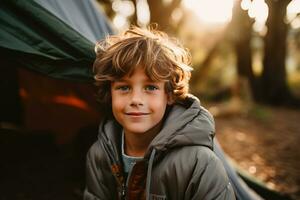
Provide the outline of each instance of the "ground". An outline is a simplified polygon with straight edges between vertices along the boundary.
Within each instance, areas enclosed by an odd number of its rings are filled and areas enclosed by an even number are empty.
[[[300,110],[294,109],[278,108],[274,108],[259,106],[255,106],[255,108],[245,113],[232,112],[232,113],[219,114],[215,117],[216,123],[216,131],[218,140],[226,153],[243,169],[265,183],[267,187],[288,195],[294,199],[300,199],[300,153],[299,149],[300,139]],[[217,107],[210,107],[214,112]]]

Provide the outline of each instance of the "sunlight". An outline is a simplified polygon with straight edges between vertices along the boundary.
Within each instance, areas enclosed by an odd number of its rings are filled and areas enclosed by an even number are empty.
[[[191,11],[196,14],[198,20],[206,24],[213,25],[218,25],[227,23],[231,21],[232,15],[232,11],[233,5],[236,0],[183,0],[182,5],[187,9]],[[266,31],[265,25],[268,15],[268,7],[265,0],[241,0],[241,8],[248,11],[249,17],[256,19],[253,27],[256,32],[260,32],[262,34]],[[134,14],[135,10],[134,6],[132,2],[128,0],[112,0],[112,7],[116,14],[113,20],[113,23],[117,29],[121,30],[129,27],[129,23],[127,18]],[[287,19],[291,24],[292,28],[300,28],[300,17],[296,14],[300,13],[300,0],[292,0],[287,9]],[[136,10],[138,18],[138,24],[143,27],[149,24],[150,18],[150,13],[148,5],[146,0],[137,0]],[[177,21],[182,17],[182,13],[178,10],[172,14],[172,18]],[[163,4],[169,4],[173,0],[163,0]]]
[[[183,0],[183,5],[188,9],[193,11],[199,18],[202,22],[210,24],[220,24],[229,22],[231,20],[232,14],[233,0],[221,0],[223,1],[215,0]]]
[[[129,23],[127,19],[125,19],[127,18],[119,14],[115,14],[117,15],[113,18],[113,23],[115,27],[119,30],[123,30],[129,27]]]
[[[300,28],[300,17],[298,15],[300,12],[300,0],[293,0],[287,7],[287,18],[288,22],[292,23],[291,24],[291,26],[293,29],[297,29]]]
[[[126,17],[131,15],[134,14],[135,10],[133,3],[130,1],[124,0],[126,1],[113,1],[112,5],[112,9],[117,13]]]
[[[241,8],[245,10],[248,10],[248,14],[250,17],[255,19],[255,24],[254,22],[253,29],[257,32],[258,32],[263,35],[267,32],[266,31],[265,23],[267,19],[268,15],[268,7],[265,1],[263,0],[243,0],[241,3]]]
[[[138,24],[142,27],[146,27],[147,23],[148,25],[150,21],[150,14],[149,7],[146,0],[137,0],[136,7],[137,5],[137,12]]]
[[[287,13],[290,14],[294,14],[292,15],[299,13],[300,13],[300,0],[294,0],[288,5],[287,9]]]
[[[255,19],[255,22],[253,27],[255,31],[260,32],[264,32],[265,30],[265,23],[267,19],[268,15],[268,7],[265,1],[263,0],[252,0],[254,1],[248,0],[242,0],[241,5],[242,9],[247,10],[250,17]],[[300,27],[300,18],[298,15],[300,12],[300,0],[292,0],[287,7],[287,19],[290,24],[291,22],[291,27],[295,29]]]
[[[121,30],[129,27],[129,23],[127,19],[130,16],[134,14],[135,10],[134,6],[132,2],[127,0],[122,1],[118,0],[116,0],[112,2],[112,8],[115,12],[116,14],[114,18],[113,19],[113,23],[115,27],[119,30]]]
[[[263,23],[264,24],[268,16],[268,7],[264,0],[253,0],[248,10],[248,13],[251,18],[255,18],[255,21],[259,23]]]
[[[244,10],[248,10],[250,7],[252,2],[250,1],[252,0],[242,0],[241,4],[241,8]]]

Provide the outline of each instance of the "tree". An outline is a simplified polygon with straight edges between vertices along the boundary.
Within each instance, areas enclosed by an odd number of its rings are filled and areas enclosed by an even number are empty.
[[[175,27],[172,19],[172,13],[176,10],[174,9],[180,8],[181,2],[181,0],[172,0],[168,2],[164,2],[164,0],[148,0],[147,2],[149,7],[150,15],[150,24],[156,24],[158,25],[158,29],[164,31],[168,33],[175,33],[177,28],[179,27]],[[114,0],[97,0],[102,6],[107,16],[111,19],[115,16],[115,12],[112,8],[112,3],[113,5]],[[135,10],[134,14],[132,16],[128,17],[128,19],[131,25],[138,25],[137,6],[137,0],[130,0]]]
[[[266,2],[269,8],[269,15],[266,24],[268,30],[264,40],[265,47],[264,50],[263,70],[261,78],[262,89],[263,91],[261,101],[266,103],[278,105],[283,104],[293,104],[297,102],[291,93],[288,87],[287,82],[287,76],[285,63],[287,48],[286,41],[287,39],[288,25],[285,21],[287,5],[292,1],[290,0],[267,0]]]
[[[287,5],[292,1],[290,0],[268,0],[266,2],[269,8],[269,15],[266,24],[268,32],[264,38],[264,49],[263,70],[261,75],[257,77],[253,74],[251,56],[252,58],[250,43],[252,36],[252,28],[253,20],[251,20],[246,11],[242,10],[240,6],[240,1],[238,1],[233,11],[233,19],[231,23],[235,34],[233,41],[237,58],[237,68],[238,76],[246,78],[248,80],[254,101],[274,105],[299,105],[300,101],[293,96],[290,91],[287,82],[287,77],[285,61],[286,59],[288,25],[285,21]]]
[[[115,14],[114,10],[112,8],[112,1],[110,0],[97,0],[102,6],[104,11],[106,15],[109,19],[113,19],[113,18]]]
[[[159,29],[169,33],[177,32],[173,29],[177,29],[171,25],[173,24],[171,23],[172,19],[171,17],[174,10],[180,6],[181,2],[181,0],[173,0],[168,3],[164,3],[163,0],[158,0],[160,1],[154,0],[148,0],[148,2],[150,13],[150,23],[157,23]]]
[[[244,81],[242,80],[247,80],[251,90],[252,97],[256,100],[260,92],[257,81],[252,68],[252,54],[251,47],[252,31],[252,27],[254,20],[250,18],[246,10],[241,9],[241,0],[238,0],[235,4],[233,10],[233,15],[232,20],[229,26],[233,33],[230,38],[232,40],[236,55],[236,64],[238,79],[238,84],[242,84]],[[241,87],[244,88],[246,87]]]

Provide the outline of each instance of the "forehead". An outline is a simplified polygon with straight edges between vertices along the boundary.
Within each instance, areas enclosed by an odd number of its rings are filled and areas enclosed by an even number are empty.
[[[131,72],[126,74],[115,81],[122,81],[139,80],[155,82],[163,82],[163,80],[154,80],[153,76],[152,78],[150,73],[150,75],[148,75],[144,67],[140,66],[136,66]]]
[[[150,78],[146,73],[145,69],[143,67],[139,66],[138,66],[134,68],[131,73],[127,73],[126,75],[121,78],[124,79],[130,79],[135,77],[139,77],[145,79],[150,79]]]

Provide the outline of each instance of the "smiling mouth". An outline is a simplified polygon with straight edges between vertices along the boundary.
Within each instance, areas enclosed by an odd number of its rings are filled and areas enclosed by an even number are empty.
[[[133,112],[129,112],[131,113],[126,113],[126,115],[133,116],[137,116],[135,117],[148,115],[150,114],[148,113],[134,112]]]

